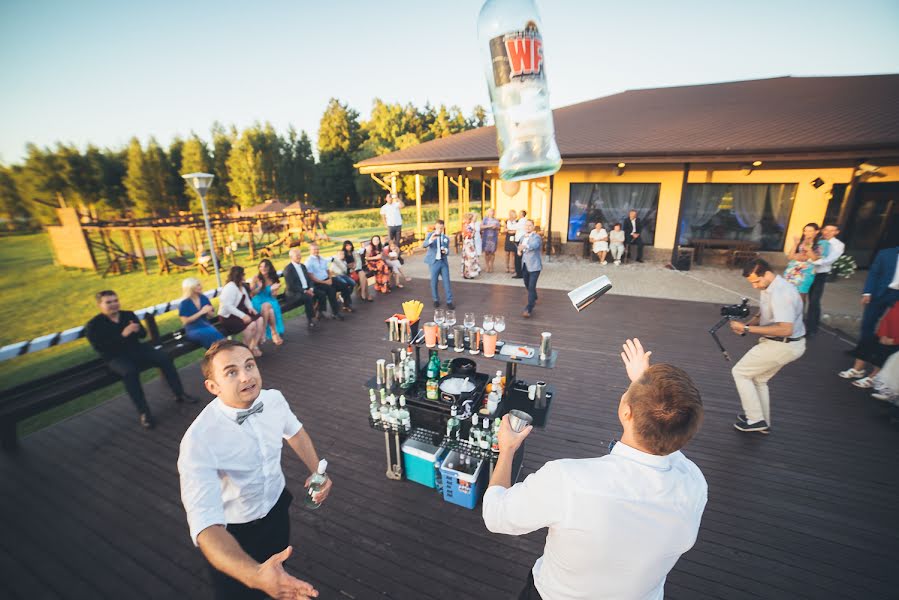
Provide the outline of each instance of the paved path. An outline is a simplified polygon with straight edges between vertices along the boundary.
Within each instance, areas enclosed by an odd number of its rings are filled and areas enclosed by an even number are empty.
[[[758,293],[746,284],[739,269],[719,266],[694,266],[692,270],[684,272],[668,269],[658,262],[635,263],[601,266],[596,262],[568,256],[544,258],[544,267],[539,280],[539,288],[569,291],[601,275],[607,275],[614,285],[609,294],[618,295],[726,304],[737,303],[745,296],[757,304]],[[851,278],[828,282],[823,301],[823,322],[851,335],[855,335],[860,324],[861,308],[859,300],[866,272],[858,272]],[[521,280],[513,279],[505,271],[503,257],[497,256],[495,273],[483,273],[472,282],[521,286]],[[428,268],[423,262],[423,252],[407,259],[405,268],[409,277],[428,278]],[[450,259],[451,279],[461,280],[460,256],[452,255]]]

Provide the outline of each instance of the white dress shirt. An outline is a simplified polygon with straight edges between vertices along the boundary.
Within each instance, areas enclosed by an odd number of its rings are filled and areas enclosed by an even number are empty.
[[[198,535],[209,526],[245,523],[262,518],[274,507],[285,486],[285,480],[281,466],[283,440],[293,437],[302,427],[279,390],[262,390],[252,407],[263,402],[263,410],[250,416],[241,424],[237,423],[238,409],[227,406],[217,398],[208,404],[188,429],[181,442],[178,463],[182,501],[186,511],[191,538],[196,546]]]
[[[632,227],[632,233],[640,233],[642,232],[638,231],[636,218],[632,219],[630,219],[630,220]]]
[[[222,289],[220,300],[218,315],[225,317],[233,315],[243,318],[246,314],[238,308],[241,298],[244,298],[244,306],[248,308],[252,306],[252,302],[244,286],[239,286],[233,282],[228,282]]]
[[[382,206],[379,212],[385,217],[386,225],[390,227],[401,226],[403,223],[401,213],[401,207],[400,202],[396,201]]]
[[[694,545],[707,498],[707,484],[698,467],[679,452],[664,456],[647,454],[618,442],[608,456],[588,459],[564,459],[550,462],[521,482],[508,489],[498,486],[488,487],[483,500],[483,515],[486,526],[491,532],[520,535],[545,527],[549,528],[543,555],[536,562],[532,571],[536,588],[544,600],[662,599],[666,576],[681,555]]]
[[[835,237],[828,241],[827,253],[819,259],[813,261],[815,274],[830,272],[833,264],[844,252],[845,244]]]
[[[294,268],[298,275],[302,286],[305,289],[310,287],[306,278],[303,271],[301,264],[291,262],[291,264]]]
[[[796,338],[804,336],[806,332],[803,317],[803,303],[800,295],[796,287],[778,274],[772,283],[760,293],[760,326],[766,326],[778,323],[792,323],[793,327],[790,337]]]
[[[899,290],[899,260],[897,260],[897,264],[895,273],[891,282],[888,286],[889,288]]]

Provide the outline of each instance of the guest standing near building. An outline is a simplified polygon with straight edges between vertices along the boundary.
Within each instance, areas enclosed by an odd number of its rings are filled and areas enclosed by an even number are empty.
[[[262,388],[262,378],[252,353],[242,344],[225,339],[212,346],[203,359],[202,368],[206,388],[215,397],[194,420],[181,441],[177,466],[180,477],[181,497],[186,513],[191,539],[209,562],[215,599],[309,598],[318,596],[313,586],[288,574],[282,566],[291,554],[289,507],[293,498],[287,487],[281,464],[282,448],[284,441],[312,474],[318,470],[320,461],[310,437],[280,391]],[[333,485],[329,477],[312,499],[316,503],[324,503]],[[304,484],[308,488],[312,475]]]
[[[504,248],[506,255],[506,273],[514,273],[513,265],[517,259],[517,244],[516,239],[518,224],[518,218],[516,210],[510,210],[508,219],[505,224],[505,233]]]
[[[516,224],[515,242],[516,246],[520,248],[520,243],[525,233],[527,218],[527,212],[524,210],[520,211],[518,220]],[[523,278],[522,267],[522,256],[520,252],[516,252],[515,257],[515,274],[512,278]]]
[[[523,282],[528,292],[527,304],[522,316],[526,318],[530,318],[538,298],[536,289],[537,283],[542,267],[542,261],[541,256],[543,241],[540,235],[535,232],[533,220],[527,219],[523,223],[523,234],[518,249],[518,254],[521,260]]]
[[[760,336],[758,343],[746,353],[732,369],[732,373],[744,412],[738,415],[734,426],[738,431],[770,433],[771,417],[768,381],[783,367],[801,357],[806,349],[802,301],[796,287],[774,273],[770,265],[763,259],[754,259],[744,267],[743,274],[752,287],[760,290],[760,312],[747,322],[731,321],[730,325],[733,332],[739,335],[751,334]]]
[[[395,240],[399,245],[401,242],[401,232],[403,223],[400,209],[404,208],[404,204],[399,198],[397,194],[388,194],[385,199],[385,204],[381,207],[380,212],[383,224],[387,227],[388,233],[388,240]]]
[[[624,224],[625,239],[628,249],[628,257],[633,258],[634,247],[636,247],[637,256],[636,257],[636,262],[643,263],[643,251],[644,241],[643,236],[644,230],[642,221],[637,217],[637,211],[633,209],[629,211],[628,218]]]
[[[665,579],[682,554],[695,544],[709,489],[700,469],[680,452],[700,428],[704,410],[699,392],[685,371],[667,364],[649,365],[649,355],[635,338],[626,342],[622,356],[631,383],[619,402],[617,413],[624,432],[606,456],[583,459],[563,459],[549,462],[520,483],[512,485],[512,458],[524,439],[531,433],[531,426],[518,434],[511,429],[508,415],[504,417],[498,434],[499,456],[483,501],[482,515],[488,531],[518,536],[548,527],[544,552],[530,571],[519,600],[663,599]]]
[[[864,307],[858,348],[875,337],[875,329],[882,316],[899,298],[899,246],[891,248],[885,249],[878,252],[866,278],[861,301]]]
[[[486,273],[492,273],[494,268],[495,256],[498,249],[500,224],[499,220],[495,218],[495,210],[491,208],[485,211],[485,216],[481,223],[482,246],[485,259]]]
[[[422,246],[427,249],[424,261],[430,271],[430,284],[433,302],[435,307],[440,307],[440,300],[438,292],[438,279],[442,277],[445,297],[448,308],[454,309],[453,297],[450,280],[450,274],[448,262],[449,238],[444,232],[444,221],[439,219],[435,222],[434,231],[428,232]]]
[[[140,379],[140,370],[150,367],[158,367],[162,373],[177,402],[197,403],[198,399],[185,393],[181,380],[171,359],[163,352],[154,348],[149,344],[139,342],[148,334],[134,312],[121,310],[117,294],[111,290],[104,290],[95,295],[100,312],[86,324],[86,337],[91,345],[104,361],[112,372],[121,377],[127,392],[138,411],[141,425],[147,429],[154,427],[155,423],[144,394]]]
[[[841,231],[835,224],[827,223],[821,228],[821,236],[828,244],[825,254],[815,261],[815,277],[808,293],[808,306],[806,316],[806,335],[807,339],[815,336],[818,331],[821,312],[821,303],[826,283],[834,262],[844,253],[845,245],[837,237]]]
[[[462,229],[461,234],[463,239],[461,257],[461,274],[464,279],[475,279],[480,273],[481,269],[478,256],[476,240],[476,234],[474,217],[474,213],[466,213],[463,217]]]

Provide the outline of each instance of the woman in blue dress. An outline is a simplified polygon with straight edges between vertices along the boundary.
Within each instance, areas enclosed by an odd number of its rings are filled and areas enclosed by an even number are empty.
[[[182,286],[184,298],[179,306],[179,316],[184,326],[187,339],[199,344],[208,349],[214,342],[223,339],[223,335],[210,323],[209,318],[216,315],[210,301],[202,292],[202,285],[198,279],[190,277],[183,281]]]
[[[253,306],[260,314],[264,314],[263,305],[269,304],[274,318],[267,324],[266,331],[267,338],[273,340],[276,345],[281,345],[283,341],[284,326],[280,306],[275,296],[280,289],[280,281],[275,268],[269,259],[263,259],[259,265],[259,273],[254,277],[251,287],[252,302]]]
[[[803,229],[803,236],[797,243],[794,252],[789,255],[790,260],[782,276],[788,281],[796,286],[805,304],[808,292],[815,278],[814,267],[814,262],[827,252],[828,241],[821,239],[819,226],[815,223],[809,223]]]

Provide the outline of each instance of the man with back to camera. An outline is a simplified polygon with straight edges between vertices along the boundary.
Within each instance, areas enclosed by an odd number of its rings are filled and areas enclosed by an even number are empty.
[[[784,366],[800,358],[806,349],[802,300],[795,286],[773,272],[771,267],[764,259],[754,259],[744,266],[743,275],[754,288],[760,290],[760,312],[747,322],[731,321],[730,326],[733,332],[740,335],[751,334],[761,336],[757,345],[748,351],[732,369],[732,373],[743,409],[733,426],[739,431],[748,432],[770,433],[771,420],[768,381]]]
[[[214,344],[205,354],[201,365],[207,390],[216,396],[195,419],[181,441],[178,463],[182,500],[187,516],[191,539],[200,549],[210,565],[215,598],[219,600],[248,600],[270,597],[304,599],[318,596],[312,585],[288,575],[282,563],[291,555],[289,507],[293,497],[287,488],[281,464],[282,446],[285,441],[311,472],[315,473],[319,465],[319,457],[306,430],[294,414],[280,391],[262,388],[262,380],[253,355],[244,344],[230,340],[222,340]],[[312,499],[319,504],[327,498],[332,485],[329,477]],[[308,489],[312,476],[304,483]]]
[[[516,434],[509,425],[508,415],[503,418],[498,437],[499,455],[483,504],[483,518],[489,531],[519,536],[548,526],[544,554],[537,560],[518,599],[523,600],[592,600],[630,598],[662,600],[666,576],[682,554],[694,545],[707,499],[707,484],[699,468],[680,452],[699,429],[704,412],[698,389],[684,371],[668,364],[649,365],[650,351],[645,353],[638,339],[626,341],[622,356],[631,384],[619,401],[618,416],[624,430],[620,441],[614,443],[608,456],[585,459],[564,459],[549,462],[519,484],[511,485],[512,458],[532,427]]]

